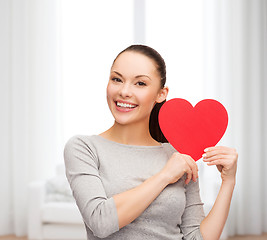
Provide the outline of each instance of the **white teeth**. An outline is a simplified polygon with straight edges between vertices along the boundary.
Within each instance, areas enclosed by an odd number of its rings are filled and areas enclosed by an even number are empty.
[[[129,108],[133,108],[137,106],[135,105],[125,103],[117,102],[117,106],[122,107]]]

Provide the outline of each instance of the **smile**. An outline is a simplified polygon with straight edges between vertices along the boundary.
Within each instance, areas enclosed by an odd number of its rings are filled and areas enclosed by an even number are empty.
[[[118,107],[127,108],[134,108],[138,105],[133,104],[118,102],[116,102],[116,104]]]
[[[128,112],[134,110],[138,105],[131,103],[127,102],[115,101],[116,109],[121,112]]]

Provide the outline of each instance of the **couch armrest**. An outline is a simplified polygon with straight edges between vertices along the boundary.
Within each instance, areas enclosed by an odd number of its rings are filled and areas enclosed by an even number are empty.
[[[34,182],[29,183],[29,190],[28,215],[28,239],[33,240],[31,239],[37,240],[41,240],[43,235],[42,230],[42,221],[41,210],[45,200],[45,181],[38,181]]]

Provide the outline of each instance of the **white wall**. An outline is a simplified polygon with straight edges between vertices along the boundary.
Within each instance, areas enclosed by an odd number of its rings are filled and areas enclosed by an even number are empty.
[[[10,51],[10,24],[11,26],[10,17],[10,6],[11,2],[7,0],[5,1],[0,1],[0,29],[1,33],[0,38],[0,134],[0,153],[1,151],[0,164],[1,171],[0,178],[0,197],[1,215],[7,216],[4,218],[0,218],[0,233],[8,233],[7,229],[11,229],[11,203],[12,202],[8,201],[11,194],[9,190],[12,184],[9,172],[11,162],[6,160],[11,158],[10,146],[11,138],[10,140],[11,125],[10,123],[11,119],[10,110],[11,105],[10,98],[11,100],[10,89],[10,78],[11,70],[9,64],[11,60]]]
[[[62,68],[62,80],[63,106],[62,111],[63,115],[64,143],[73,135],[78,134],[98,134],[108,129],[113,123],[113,118],[109,110],[106,100],[106,86],[108,82],[111,65],[117,54],[125,48],[132,44],[134,40],[133,33],[133,1],[117,0],[92,1],[84,0],[77,1],[71,0],[64,0],[61,4],[61,34],[62,44],[61,48]]]

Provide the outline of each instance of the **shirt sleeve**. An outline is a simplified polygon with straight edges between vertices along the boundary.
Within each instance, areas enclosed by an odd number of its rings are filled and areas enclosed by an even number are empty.
[[[116,206],[113,197],[107,198],[99,173],[99,162],[97,157],[90,146],[83,140],[81,136],[73,136],[66,144],[64,150],[64,158],[66,170],[66,176],[69,182],[72,192],[82,216],[84,222],[94,235],[100,238],[104,238],[119,230],[118,218]]]
[[[181,230],[184,236],[183,240],[203,240],[203,238],[200,231],[200,225],[201,221],[205,218],[205,216],[203,208],[203,204],[200,198],[199,189],[199,182],[193,182],[191,179],[190,183],[185,186],[186,202],[185,210],[182,216],[182,219]]]

